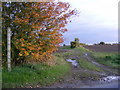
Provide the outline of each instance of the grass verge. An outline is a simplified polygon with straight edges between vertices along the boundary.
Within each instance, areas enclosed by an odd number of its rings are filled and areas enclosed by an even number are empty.
[[[79,61],[80,67],[84,68],[85,69],[96,71],[102,71],[100,68],[93,64],[85,60],[81,59]]]
[[[55,60],[56,64],[52,66],[47,66],[49,65],[39,63],[37,64],[31,65],[29,64],[21,66],[14,67],[11,72],[6,71],[8,70],[3,70],[2,77],[3,75],[2,79],[3,77],[2,83],[3,81],[3,88],[11,88],[15,87],[26,86],[30,85],[34,87],[36,85],[44,86],[50,84],[51,84],[58,80],[62,77],[69,72],[70,68],[70,66],[64,59],[59,57],[54,57],[56,58]]]
[[[2,70],[0,70],[0,89],[2,89]]]
[[[104,65],[111,66],[109,67],[116,68],[120,68],[120,55],[118,55],[117,51],[116,53],[114,52],[92,52],[93,58],[98,62]]]
[[[62,46],[60,47],[58,48],[60,49],[73,49],[69,46]]]
[[[72,48],[71,50],[70,46],[63,46],[65,47],[60,47],[59,50],[63,50],[67,48],[69,48],[69,51],[60,53],[56,53],[53,55],[60,57],[62,57],[66,59],[72,57],[81,57],[84,53],[89,52],[91,52],[89,50],[83,47]]]

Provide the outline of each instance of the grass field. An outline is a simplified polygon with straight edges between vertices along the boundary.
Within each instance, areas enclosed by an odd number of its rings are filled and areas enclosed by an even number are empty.
[[[117,52],[92,52],[93,58],[98,62],[105,65],[109,66],[113,68],[120,68],[120,57]]]
[[[54,54],[57,56],[58,56],[62,57],[66,59],[67,58],[73,57],[80,56],[84,53],[87,52],[91,52],[89,50],[83,47],[72,48],[71,50],[70,46],[63,46],[65,47],[60,47],[58,52]],[[67,49],[67,50],[66,51],[66,49]]]
[[[2,70],[0,70],[0,89],[2,89]]]
[[[46,64],[36,63],[38,64],[27,64],[20,66],[13,67],[11,72],[9,72],[5,69],[3,69],[2,77],[3,87],[4,88],[23,87],[21,86],[26,87],[24,86],[28,87],[32,86],[33,87],[37,87],[37,84],[40,87],[47,85],[53,84],[54,82],[58,81],[63,77],[68,74],[71,70],[71,67],[69,63],[64,60],[69,58],[74,59],[78,61],[80,66],[79,68],[86,69],[90,71],[98,71],[98,72],[102,71],[102,69],[86,60],[85,61],[86,57],[83,58],[83,56],[85,53],[89,53],[93,60],[100,63],[113,68],[117,68],[120,67],[120,64],[118,63],[120,59],[117,52],[95,52],[90,50],[83,47],[80,47],[72,49],[71,50],[70,46],[63,46],[65,47],[60,47],[58,51],[55,53],[54,54],[55,57],[54,62],[55,64],[50,66]],[[85,77],[91,76],[93,74],[86,73],[82,73],[81,76],[83,75]],[[96,75],[95,76],[96,78]]]
[[[41,63],[32,65],[29,64],[21,66],[14,67],[11,72],[9,72],[5,70],[3,70],[3,88],[16,87],[24,86],[28,86],[29,87],[30,85],[34,87],[36,85],[43,86],[54,83],[54,82],[59,80],[62,77],[68,73],[70,69],[70,65],[66,62],[65,63],[64,59],[59,57],[60,58],[56,57],[56,65],[52,66],[50,66],[43,64],[39,64]]]
[[[91,52],[94,59],[98,62],[104,65],[114,68],[120,68],[120,55],[118,53],[118,45],[95,45],[89,46],[90,45],[86,46],[83,46],[86,48],[92,51],[93,52]]]
[[[74,58],[74,56],[78,56],[78,57],[82,56],[83,53],[91,53],[91,57],[98,62],[105,65],[109,66],[113,68],[119,68],[120,66],[120,54],[119,56],[116,47],[117,49],[117,45],[95,45],[93,46],[88,46],[80,47],[72,49],[71,50],[70,46],[66,46],[59,48],[61,49],[70,50],[67,52],[57,53],[58,55],[63,57],[66,58],[70,57]],[[93,67],[94,69],[94,64],[92,67],[91,63],[88,62],[82,59],[81,58],[81,63],[83,63],[82,65],[82,67],[86,68],[85,67],[88,68]],[[87,65],[84,64],[88,64],[89,65]],[[91,49],[92,47],[92,51]],[[85,65],[84,67],[83,64],[84,65]]]
[[[85,55],[83,54],[88,52],[91,53],[91,51],[83,47],[79,47],[72,49],[71,50],[70,46],[65,46],[60,48],[61,49],[69,49],[69,51],[68,52],[56,53],[57,56],[61,56],[65,58],[66,59],[70,58],[75,59],[78,59],[79,65],[80,63],[80,68],[91,70],[96,71],[102,71],[100,68],[86,60],[85,60],[82,58],[80,57],[83,55]],[[77,58],[77,57],[78,57],[79,58]]]

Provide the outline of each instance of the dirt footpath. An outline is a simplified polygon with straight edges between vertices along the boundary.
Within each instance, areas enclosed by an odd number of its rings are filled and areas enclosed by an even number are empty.
[[[71,72],[66,76],[57,82],[52,85],[50,85],[46,87],[43,88],[91,88],[89,87],[93,88],[97,88],[96,87],[100,88],[104,87],[102,88],[111,88],[110,85],[112,85],[112,86],[117,88],[118,82],[115,78],[115,80],[111,80],[111,81],[108,79],[103,79],[103,77],[112,76],[117,76],[118,74],[117,70],[109,68],[110,67],[104,66],[96,62],[94,62],[94,64],[101,68],[104,71],[96,72],[98,71],[93,71],[84,69],[79,66],[80,67],[75,67],[71,65]],[[86,60],[92,63],[93,63],[93,61],[88,52],[86,57],[85,54],[86,56],[86,53],[84,54],[80,57],[78,58],[84,58],[84,60]],[[116,83],[113,83],[114,82]],[[112,84],[109,84],[110,83]]]

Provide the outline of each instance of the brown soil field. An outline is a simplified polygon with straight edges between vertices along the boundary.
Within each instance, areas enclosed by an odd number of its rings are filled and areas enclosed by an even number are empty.
[[[85,45],[87,46],[82,46],[90,50],[98,52],[118,52],[118,45]]]

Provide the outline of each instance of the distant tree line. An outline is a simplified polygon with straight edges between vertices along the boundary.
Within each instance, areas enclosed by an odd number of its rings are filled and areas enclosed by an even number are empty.
[[[97,44],[93,44],[96,45],[119,45],[117,43],[115,44],[106,43],[102,41]]]

